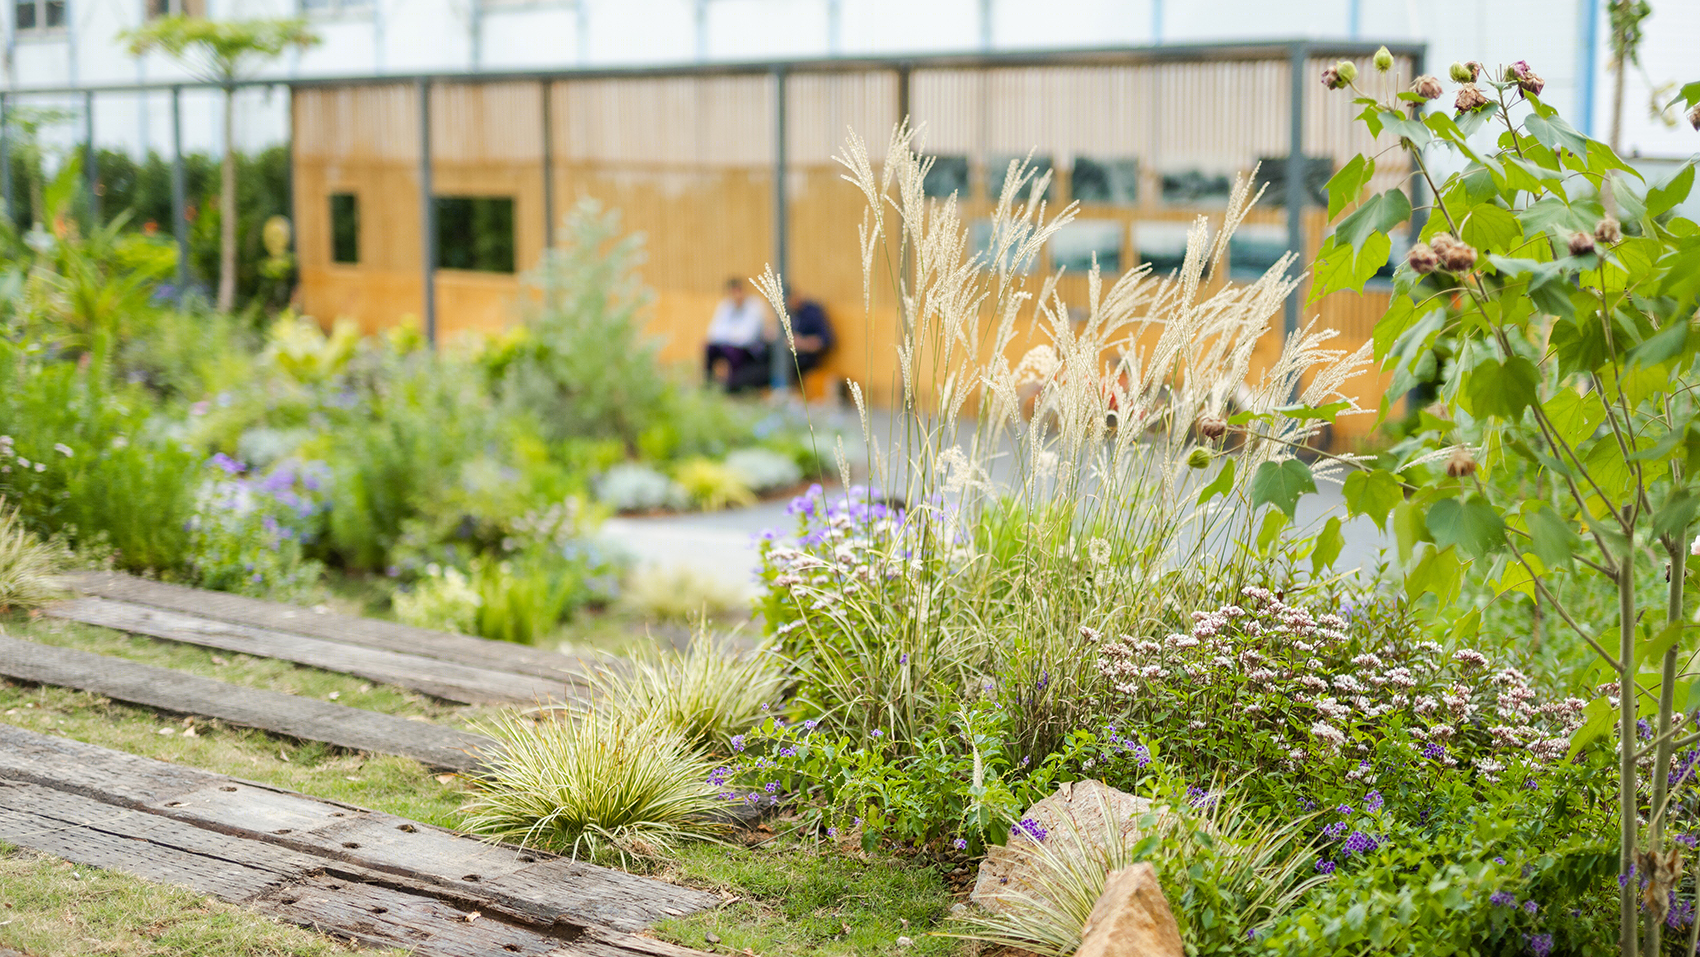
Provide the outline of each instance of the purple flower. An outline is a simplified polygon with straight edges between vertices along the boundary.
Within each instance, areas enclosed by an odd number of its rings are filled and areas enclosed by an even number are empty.
[[[827,836],[830,838],[836,838],[838,835],[838,829],[833,826],[829,826],[826,830]]]
[[[1024,818],[1017,825],[1017,833],[1022,834],[1037,843],[1041,843],[1046,839],[1048,832],[1039,822],[1031,818]]]
[[[883,730],[875,728],[871,732],[871,736],[877,739],[882,738],[884,734]]]
[[[764,790],[770,794],[777,794],[780,789],[780,785],[778,781],[773,781],[764,785]]]
[[[1522,907],[1525,913],[1533,915],[1538,911],[1539,907],[1538,903],[1532,899],[1525,902]]]
[[[1341,804],[1335,810],[1342,815],[1349,816],[1354,813],[1354,809],[1350,806],[1345,804]]]
[[[731,737],[730,742],[735,753],[742,753],[745,749],[745,735],[735,735]]]
[[[778,753],[780,757],[795,757],[797,754],[796,748],[789,746],[787,746],[780,749]]]
[[[1549,933],[1531,934],[1525,935],[1526,942],[1531,953],[1536,957],[1548,957],[1553,948],[1554,940],[1553,935]]]
[[[1491,895],[1489,899],[1490,904],[1501,907],[1514,908],[1517,904],[1517,900],[1515,894],[1505,890],[1501,890]]]
[[[952,843],[956,850],[961,851],[965,851],[968,846],[968,842],[962,838],[958,838]]]
[[[222,452],[214,454],[208,461],[207,465],[217,468],[230,475],[238,475],[246,470],[245,465]]]
[[[1496,864],[1504,866],[1506,864],[1506,860],[1501,856],[1497,856],[1493,859]]]
[[[707,782],[709,785],[717,787],[725,783],[730,777],[732,773],[732,769],[728,767],[721,767],[715,769],[708,777]]]
[[[806,730],[813,731],[817,726],[819,722],[815,719],[808,719],[803,722],[803,724]]]
[[[900,665],[907,665],[910,656],[906,653],[902,653],[900,657]]]
[[[1373,813],[1379,812],[1384,806],[1384,799],[1378,790],[1372,790],[1365,796],[1365,807],[1368,812]]]
[[[1691,832],[1675,836],[1675,841],[1691,849],[1700,846],[1700,833]]]
[[[1337,821],[1323,827],[1323,835],[1325,839],[1331,841],[1337,839],[1348,830],[1349,826],[1348,822],[1342,821]]]
[[[1631,862],[1628,872],[1619,875],[1618,880],[1620,888],[1626,887],[1636,874],[1636,865]]]
[[[1379,845],[1378,841],[1371,836],[1360,831],[1354,831],[1347,838],[1342,846],[1342,855],[1366,853],[1376,850]]]
[[[1336,868],[1335,862],[1319,858],[1315,865],[1315,869],[1319,874],[1329,875],[1334,873]]]

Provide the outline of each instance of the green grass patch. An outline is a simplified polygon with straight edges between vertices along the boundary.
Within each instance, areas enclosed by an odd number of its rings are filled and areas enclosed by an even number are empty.
[[[737,899],[725,907],[657,924],[656,933],[669,941],[710,951],[808,957],[890,954],[952,956],[969,953],[968,942],[931,935],[944,928],[957,897],[951,889],[950,876],[934,867],[879,854],[848,853],[808,841],[780,838],[752,848],[693,843],[683,848],[677,859],[656,875],[665,879],[714,889]],[[899,937],[909,937],[910,945],[899,944]]]
[[[400,951],[354,951],[329,938],[181,888],[155,884],[112,871],[79,866],[0,843],[0,944],[36,957],[188,957],[337,957],[399,955]]]

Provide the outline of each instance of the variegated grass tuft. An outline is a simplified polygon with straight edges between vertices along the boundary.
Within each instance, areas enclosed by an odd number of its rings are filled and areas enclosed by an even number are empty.
[[[951,935],[1054,957],[1070,957],[1080,945],[1083,927],[1106,887],[1110,872],[1144,861],[1154,864],[1181,927],[1183,939],[1199,944],[1212,928],[1189,929],[1187,915],[1193,894],[1207,894],[1211,900],[1196,903],[1217,913],[1213,924],[1225,925],[1236,937],[1262,929],[1293,906],[1310,889],[1327,878],[1309,873],[1315,850],[1306,832],[1310,817],[1280,823],[1252,818],[1243,802],[1214,799],[1201,809],[1183,800],[1142,815],[1139,829],[1080,835],[1055,828],[1043,841],[1026,843],[1035,866],[1031,892],[1013,892],[1002,896],[1008,907],[999,913],[975,907],[960,919],[967,929]],[[1099,820],[1113,820],[1105,808]]]
[[[466,809],[462,826],[471,831],[591,859],[649,858],[669,854],[682,840],[712,838],[719,829],[717,814],[722,808],[718,788],[707,782],[715,767],[678,730],[617,708],[603,708],[580,712],[502,713],[478,723],[476,729],[500,744],[482,755],[486,767],[475,779],[478,789]]]
[[[632,716],[645,716],[683,737],[691,747],[724,753],[729,739],[759,723],[769,707],[778,703],[788,680],[787,670],[769,642],[741,651],[726,641],[715,641],[701,628],[689,647],[683,652],[657,648],[597,673],[592,679],[608,706]]]
[[[44,541],[25,528],[18,510],[0,496],[0,612],[12,608],[29,608],[57,598],[61,593],[52,580],[64,568],[67,558],[66,551],[55,543]]]

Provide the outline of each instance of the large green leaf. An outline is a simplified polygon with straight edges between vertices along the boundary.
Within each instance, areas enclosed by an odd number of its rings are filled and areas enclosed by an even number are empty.
[[[1590,702],[1582,712],[1583,722],[1572,735],[1569,750],[1569,757],[1574,758],[1584,747],[1608,733],[1611,729],[1618,716],[1617,711],[1606,697],[1600,697]]]
[[[1377,232],[1368,236],[1359,249],[1337,244],[1332,236],[1318,253],[1318,257],[1312,268],[1313,282],[1306,303],[1314,303],[1330,293],[1342,290],[1361,292],[1364,286],[1389,260],[1391,245],[1389,237],[1384,233]]]
[[[1368,516],[1385,532],[1387,515],[1404,500],[1403,490],[1397,478],[1388,470],[1378,469],[1370,472],[1353,471],[1344,480],[1343,495],[1350,514]]]
[[[1573,447],[1590,438],[1605,420],[1606,412],[1597,392],[1580,393],[1572,388],[1561,388],[1541,406],[1542,411],[1560,438]]]
[[[1236,468],[1235,459],[1229,456],[1221,456],[1222,465],[1215,479],[1201,490],[1196,503],[1202,505],[1218,495],[1224,496],[1230,493],[1233,487]]]
[[[1656,217],[1668,211],[1686,199],[1693,185],[1695,177],[1695,168],[1692,162],[1683,167],[1663,185],[1650,188],[1647,193],[1647,214]]]
[[[1532,507],[1525,508],[1523,515],[1531,538],[1530,551],[1549,569],[1567,567],[1573,565],[1575,552],[1582,546],[1582,541],[1573,529],[1547,503],[1538,503]]]
[[[1516,216],[1508,210],[1490,203],[1482,203],[1471,207],[1460,229],[1462,239],[1482,253],[1507,250],[1514,247],[1523,234],[1523,230]]]
[[[1686,532],[1700,506],[1700,499],[1687,488],[1674,488],[1668,494],[1665,502],[1654,515],[1652,521],[1653,531],[1658,535],[1674,535],[1686,538]]]
[[[1325,524],[1323,530],[1317,535],[1315,548],[1311,556],[1313,574],[1320,575],[1336,561],[1344,546],[1344,538],[1341,528],[1341,523],[1339,517],[1331,517]]]
[[[1336,244],[1348,245],[1355,250],[1360,250],[1367,239],[1375,233],[1386,233],[1394,227],[1409,220],[1412,210],[1408,196],[1402,190],[1394,189],[1372,196],[1340,222],[1334,233]]]
[[[1349,205],[1354,202],[1373,177],[1375,170],[1375,161],[1358,153],[1329,180],[1327,187],[1329,197],[1328,216],[1331,221]]]
[[[1421,547],[1421,554],[1416,563],[1406,574],[1405,589],[1408,599],[1414,602],[1426,595],[1435,595],[1441,607],[1449,606],[1456,596],[1462,581],[1463,565],[1453,548],[1436,548],[1430,544]]]
[[[1503,362],[1493,359],[1481,362],[1469,373],[1466,388],[1471,413],[1478,417],[1494,416],[1514,420],[1520,417],[1524,409],[1536,402],[1539,371],[1530,360],[1521,356],[1514,356]]]
[[[1588,151],[1590,140],[1555,113],[1549,116],[1544,117],[1538,113],[1532,113],[1525,118],[1524,127],[1538,142],[1552,150],[1567,149],[1574,153],[1585,155]]]
[[[1443,498],[1431,506],[1426,517],[1426,525],[1435,543],[1442,547],[1453,545],[1466,554],[1479,557],[1487,555],[1504,541],[1505,528],[1504,523],[1497,511],[1480,495],[1471,495],[1466,498]]]
[[[1267,461],[1260,465],[1253,477],[1251,485],[1252,505],[1256,508],[1272,503],[1290,519],[1295,517],[1296,504],[1304,493],[1317,491],[1309,466],[1297,459],[1288,459],[1280,462]]]

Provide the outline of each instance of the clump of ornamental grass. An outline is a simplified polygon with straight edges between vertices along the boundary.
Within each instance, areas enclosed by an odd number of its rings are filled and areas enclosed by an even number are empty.
[[[1002,687],[1045,688],[1020,702],[1024,750],[1044,752],[1091,714],[1106,688],[1077,629],[1087,619],[1130,629],[1173,615],[1213,583],[1242,584],[1259,561],[1254,550],[1233,544],[1253,540],[1252,478],[1263,465],[1289,459],[1318,434],[1320,421],[1278,413],[1282,407],[1339,402],[1340,415],[1362,411],[1340,386],[1365,366],[1368,346],[1350,353],[1326,346],[1336,332],[1307,326],[1285,340],[1272,362],[1258,372],[1252,358],[1296,285],[1290,253],[1249,284],[1225,282],[1224,258],[1231,237],[1254,203],[1250,177],[1242,177],[1214,235],[1203,216],[1192,226],[1183,267],[1164,277],[1144,265],[1109,281],[1095,266],[1086,277],[1085,302],[1065,300],[1061,274],[1025,274],[1048,240],[1076,216],[1074,204],[1053,213],[1044,201],[1050,176],[1013,162],[991,221],[991,248],[977,251],[956,202],[926,198],[922,185],[929,167],[907,126],[898,128],[877,167],[864,142],[852,134],[839,161],[867,200],[860,233],[867,306],[877,277],[895,277],[899,318],[897,421],[877,431],[858,386],[849,386],[861,416],[872,492],[825,518],[813,543],[768,556],[767,577],[788,583],[766,606],[767,623],[800,666],[804,694],[826,712],[868,715],[867,704],[916,695],[914,706],[875,717],[904,741],[923,732],[909,717],[950,712],[948,696],[996,674]],[[789,330],[780,281],[771,271],[758,283]],[[855,514],[869,503],[900,503],[902,515]],[[838,464],[848,489],[850,464],[839,451]]]
[[[30,608],[60,596],[53,579],[64,567],[66,556],[62,548],[53,543],[43,541],[24,526],[18,510],[0,496],[0,612],[12,608]]]
[[[959,919],[965,929],[952,935],[1052,957],[1069,957],[1079,948],[1085,923],[1105,889],[1109,873],[1144,861],[1153,864],[1186,941],[1209,953],[1217,943],[1226,950],[1253,938],[1327,877],[1309,874],[1312,848],[1305,835],[1309,817],[1279,822],[1256,818],[1246,803],[1212,794],[1163,802],[1139,819],[1137,828],[1109,827],[1081,835],[1070,817],[1050,831],[1011,827],[1011,841],[1020,841],[1034,867],[1024,889],[1000,894],[1002,910],[971,909]],[[1096,821],[1113,821],[1113,815],[1101,812]]]
[[[685,652],[656,648],[594,675],[593,682],[612,708],[637,719],[640,715],[679,735],[693,748],[723,750],[732,737],[756,725],[779,699],[789,680],[788,672],[770,642],[742,651],[711,638],[702,629]]]
[[[477,790],[466,809],[462,825],[468,830],[593,860],[664,856],[685,840],[711,838],[718,832],[719,789],[707,783],[715,766],[692,747],[686,735],[664,723],[618,708],[599,708],[582,712],[502,713],[479,723],[476,729],[498,743],[482,755],[483,769],[475,778]]]
[[[683,565],[668,568],[646,567],[637,569],[629,574],[622,587],[619,603],[622,608],[644,619],[668,622],[686,622],[714,617],[731,612],[747,604],[746,596],[724,580]]]

